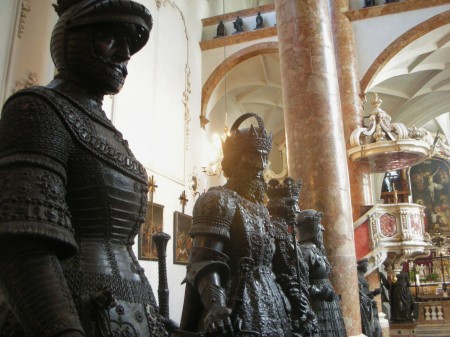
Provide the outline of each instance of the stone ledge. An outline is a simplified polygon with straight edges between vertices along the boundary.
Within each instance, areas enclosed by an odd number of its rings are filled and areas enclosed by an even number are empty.
[[[203,27],[214,25],[218,24],[221,20],[224,22],[230,21],[234,21],[238,15],[241,18],[247,17],[256,16],[258,12],[265,13],[275,11],[275,7],[274,4],[267,4],[269,5],[264,5],[257,7],[224,14],[225,15],[220,15],[202,19],[202,23]]]
[[[277,28],[273,26],[251,31],[245,31],[245,32],[218,38],[211,40],[207,40],[200,42],[200,47],[202,51],[213,49],[245,42],[256,40],[268,37],[277,36]]]
[[[450,4],[450,0],[408,0],[404,2],[393,3],[364,8],[356,10],[348,11],[344,13],[350,21],[355,21],[393,14],[422,9],[427,8],[438,6],[446,4]]]

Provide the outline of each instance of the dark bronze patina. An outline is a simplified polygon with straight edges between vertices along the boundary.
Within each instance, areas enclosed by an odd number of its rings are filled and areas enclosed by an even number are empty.
[[[305,261],[308,267],[310,285],[317,287],[317,292],[310,291],[312,307],[319,321],[319,337],[347,337],[343,318],[339,303],[339,298],[335,293],[329,278],[331,273],[331,266],[328,260],[323,241],[323,234],[324,228],[321,222],[323,215],[322,213],[314,210],[304,210],[299,213],[297,217],[297,227],[299,234],[300,247]]]
[[[56,9],[60,17],[51,36],[51,54],[59,74],[49,85],[24,90],[12,96],[5,104],[0,123],[0,281],[9,309],[5,324],[0,329],[0,336],[76,337],[81,336],[97,337],[110,336],[167,336],[152,290],[132,250],[135,236],[145,219],[147,200],[147,177],[145,169],[135,158],[121,134],[111,123],[101,108],[103,96],[119,92],[127,75],[127,61],[147,43],[152,24],[151,15],[144,6],[129,0],[59,0]]]
[[[407,272],[401,271],[397,276],[397,282],[393,283],[391,289],[391,321],[395,322],[410,321],[414,320],[414,300],[410,288],[409,276]]]
[[[255,114],[250,113],[242,115],[231,127],[230,135],[223,144],[224,157],[222,163],[223,172],[229,181],[223,186],[210,188],[207,192],[201,195],[194,206],[192,231],[193,243],[186,276],[187,285],[181,325],[183,329],[190,331],[209,331],[215,336],[221,333],[226,336],[236,335],[241,336],[291,336],[288,301],[275,279],[272,269],[272,261],[274,253],[274,235],[267,208],[262,204],[265,198],[266,184],[263,177],[272,143],[272,136],[267,134],[261,118]],[[250,117],[257,118],[258,126],[239,130],[240,124]]]
[[[360,304],[361,317],[362,331],[366,336],[371,337],[382,337],[382,331],[378,316],[378,310],[376,301],[373,298],[381,293],[381,289],[379,288],[375,289],[372,291],[369,290],[369,284],[364,275],[368,269],[368,260],[369,259],[365,258],[357,261],[358,279],[359,286]]]
[[[288,298],[292,307],[291,316],[293,333],[302,336],[314,336],[318,331],[318,322],[309,302],[310,292],[308,269],[298,245],[295,235],[295,225],[296,217],[300,210],[298,204],[301,187],[301,180],[295,181],[289,177],[284,180],[282,185],[278,180],[273,179],[269,182],[268,195],[269,199],[268,208],[274,228],[276,249],[273,261],[273,270],[284,292]],[[315,287],[311,290],[317,291]]]

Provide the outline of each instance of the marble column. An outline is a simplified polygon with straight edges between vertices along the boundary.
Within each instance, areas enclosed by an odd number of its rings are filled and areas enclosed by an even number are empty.
[[[350,149],[350,135],[356,128],[362,125],[363,113],[362,102],[360,98],[360,87],[357,72],[357,63],[353,33],[351,23],[343,13],[349,10],[349,0],[329,0],[330,4],[333,29],[334,33],[334,43],[336,54],[336,59],[340,93],[341,105],[344,127],[344,134],[346,145],[346,149]],[[360,206],[374,205],[370,185],[370,169],[368,163],[358,163],[348,160],[353,219],[356,221],[366,210]]]
[[[348,335],[352,336],[361,335],[360,314],[353,227],[352,210],[342,114],[330,15],[328,0],[275,0],[282,80],[289,173],[295,180],[300,177],[304,180],[300,205],[302,209],[312,208],[324,212],[325,244],[333,270],[331,280],[337,293],[341,295],[341,303]]]

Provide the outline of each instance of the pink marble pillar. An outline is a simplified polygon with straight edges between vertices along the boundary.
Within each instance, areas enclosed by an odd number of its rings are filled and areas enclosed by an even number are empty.
[[[358,286],[357,278],[350,188],[339,90],[328,0],[275,0],[282,80],[289,173],[295,179],[300,177],[304,180],[300,205],[302,209],[312,208],[324,212],[325,243],[333,270],[331,279],[336,291],[342,298],[341,305],[348,335],[352,336],[361,335]]]
[[[351,23],[343,13],[349,10],[349,4],[348,0],[330,0],[331,15],[334,34],[334,43],[336,54],[336,59],[340,93],[341,105],[344,127],[344,135],[347,149],[350,149],[350,135],[356,128],[362,125],[362,119],[363,115],[362,102],[360,98],[360,87],[357,72],[357,64],[353,33]],[[370,171],[368,163],[356,163],[348,160],[353,217],[355,221],[366,211],[360,206],[374,205],[370,187]]]

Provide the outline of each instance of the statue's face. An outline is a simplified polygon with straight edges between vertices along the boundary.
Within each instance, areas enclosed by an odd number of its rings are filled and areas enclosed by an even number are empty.
[[[265,197],[266,185],[263,174],[268,164],[268,153],[253,150],[241,154],[234,164],[235,166],[231,175],[230,179],[234,180],[237,184],[238,192],[242,195],[251,200],[254,200],[262,203]]]
[[[316,226],[316,240],[319,242],[323,242],[323,233],[325,230],[324,226],[320,223],[319,222]]]
[[[100,60],[99,66],[99,70],[96,75],[98,76],[99,85],[104,88],[106,94],[116,94],[122,89],[127,73],[127,64],[130,58],[130,45],[127,30],[128,26],[124,24],[116,24],[112,25],[103,25],[99,26],[95,29],[93,43],[93,49],[94,57]]]
[[[100,95],[115,94],[121,90],[124,84],[127,73],[127,64],[130,58],[130,51],[129,36],[131,36],[133,27],[129,24],[117,23],[105,23],[90,26],[86,26],[68,31],[66,39],[66,72],[70,78],[84,86],[93,92]]]
[[[295,220],[295,219],[297,215],[300,211],[299,205],[298,204],[298,200],[293,198],[285,198],[285,204],[286,218],[289,219]]]

